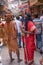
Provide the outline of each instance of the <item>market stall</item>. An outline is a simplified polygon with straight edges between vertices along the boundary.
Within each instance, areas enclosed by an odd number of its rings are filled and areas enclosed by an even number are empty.
[[[38,13],[39,17],[40,17],[43,7],[43,0],[30,0],[30,4],[32,17],[34,18],[34,13]]]

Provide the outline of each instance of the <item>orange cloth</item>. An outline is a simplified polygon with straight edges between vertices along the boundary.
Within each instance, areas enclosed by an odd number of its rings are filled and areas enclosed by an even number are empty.
[[[6,30],[7,39],[6,37],[8,47],[10,52],[12,51],[16,52],[14,51],[18,50],[18,43],[16,35],[17,32],[15,28],[15,24],[14,21],[10,21],[10,22],[5,24]],[[16,37],[16,38],[15,39],[15,37]]]

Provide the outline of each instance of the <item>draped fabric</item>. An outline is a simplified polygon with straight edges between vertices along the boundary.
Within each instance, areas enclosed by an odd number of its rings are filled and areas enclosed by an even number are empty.
[[[36,35],[36,28],[33,22],[31,21],[29,21],[28,24],[28,31],[30,32],[35,31],[33,33],[35,34],[27,34],[25,37],[25,42],[24,55],[26,61],[28,58],[28,61],[30,61],[34,59],[34,51],[36,48],[36,39],[35,41]]]
[[[6,39],[8,47],[10,52],[12,51],[16,52],[14,51],[18,50],[18,45],[17,36],[17,32],[15,28],[15,24],[14,21],[12,21],[10,22],[5,24],[6,26],[6,32],[7,38]]]

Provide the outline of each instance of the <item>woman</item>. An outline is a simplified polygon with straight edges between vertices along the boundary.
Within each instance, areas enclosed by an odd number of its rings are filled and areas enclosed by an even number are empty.
[[[36,48],[36,28],[33,22],[32,23],[31,15],[29,14],[26,15],[25,26],[25,32],[24,30],[25,34],[25,39],[24,37],[25,44],[24,51],[24,55],[25,63],[27,63],[27,60],[29,65],[34,61],[34,52]]]

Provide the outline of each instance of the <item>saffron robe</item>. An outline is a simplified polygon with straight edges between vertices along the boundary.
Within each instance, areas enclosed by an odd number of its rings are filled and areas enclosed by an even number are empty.
[[[7,44],[9,51],[10,52],[14,51],[14,53],[17,49],[18,51],[18,42],[17,37],[17,33],[16,28],[17,30],[16,25],[14,21],[10,21],[10,22],[5,24],[6,32],[7,37],[6,38]]]

